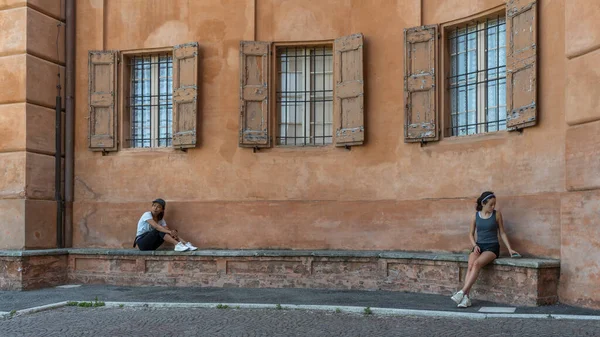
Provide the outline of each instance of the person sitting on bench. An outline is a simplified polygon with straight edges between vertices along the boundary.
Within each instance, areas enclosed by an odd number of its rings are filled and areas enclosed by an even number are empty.
[[[183,240],[179,235],[177,230],[169,228],[163,218],[166,206],[166,202],[162,199],[158,198],[152,202],[152,210],[144,213],[138,221],[136,236],[133,247],[138,246],[140,250],[144,251],[151,250],[155,250],[162,245],[165,241],[174,245],[174,250],[179,252],[198,249],[190,243]]]

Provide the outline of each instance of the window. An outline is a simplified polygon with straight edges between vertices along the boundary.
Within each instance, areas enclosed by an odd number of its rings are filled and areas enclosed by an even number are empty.
[[[305,47],[280,47],[276,48],[277,62],[276,95],[278,132],[277,139],[277,144],[298,146],[321,145],[331,144],[333,139],[332,135],[333,97],[333,53],[332,46]]]
[[[536,0],[508,1],[505,5],[492,8],[477,17],[470,17],[447,23],[440,26],[436,24],[406,28],[404,32],[404,79],[405,110],[404,141],[424,144],[437,141],[442,137],[459,136],[503,130],[518,131],[537,125],[538,121],[537,99],[538,17]]]
[[[363,145],[365,138],[364,111],[364,82],[363,65],[364,37],[360,32],[330,41],[307,42],[300,45],[293,42],[240,41],[240,86],[239,147],[252,148],[255,152],[262,148],[269,148],[273,145],[306,146],[332,145],[349,149],[353,146]]]
[[[169,147],[185,151],[196,146],[197,141],[198,97],[198,73],[199,47],[197,41],[170,47],[141,50],[132,50],[122,51],[116,50],[88,51],[88,100],[89,104],[88,129],[88,149],[106,154],[125,148],[154,148]]]
[[[172,104],[173,84],[173,60],[170,54],[160,55],[141,55],[129,57],[130,87],[126,108],[130,118],[130,132],[129,147],[142,148],[172,146],[172,122],[173,108]]]
[[[450,70],[448,79],[450,122],[448,134],[452,136],[461,136],[502,130],[506,129],[507,116],[506,111],[506,20],[503,16],[454,28],[449,31],[447,45],[450,57],[449,62]]]

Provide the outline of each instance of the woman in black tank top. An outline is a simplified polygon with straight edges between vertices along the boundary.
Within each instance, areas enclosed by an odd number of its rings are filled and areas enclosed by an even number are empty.
[[[511,255],[515,257],[520,256],[517,252],[512,249],[504,229],[502,216],[500,212],[495,210],[496,198],[493,192],[484,192],[477,200],[477,211],[470,225],[469,237],[473,247],[469,256],[468,264],[468,268],[463,288],[451,297],[458,305],[461,308],[465,308],[471,305],[471,301],[469,297],[469,293],[472,286],[475,282],[481,269],[499,256],[499,249],[498,232],[504,242]],[[477,241],[475,241],[475,234],[477,231]]]

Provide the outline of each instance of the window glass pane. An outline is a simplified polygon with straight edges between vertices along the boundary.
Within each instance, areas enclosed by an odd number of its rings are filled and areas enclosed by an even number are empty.
[[[148,56],[138,56],[130,58],[131,80],[131,87],[129,102],[131,132],[130,147],[170,146],[172,135],[172,55],[167,55]]]
[[[331,143],[333,87],[333,56],[331,47],[312,47],[308,48],[294,47],[282,47],[277,50],[277,58],[278,70],[277,97],[279,132],[277,143],[281,145],[295,145],[299,146]]]
[[[467,116],[468,118],[467,123],[468,121],[467,128],[467,134],[475,134],[477,129],[476,126],[476,111],[471,111],[473,112],[469,112]]]
[[[483,20],[481,22],[450,30],[447,41],[450,60],[450,72],[448,82],[450,121],[449,134],[455,136],[494,131],[505,129],[506,119],[506,79],[506,30],[505,17]]]

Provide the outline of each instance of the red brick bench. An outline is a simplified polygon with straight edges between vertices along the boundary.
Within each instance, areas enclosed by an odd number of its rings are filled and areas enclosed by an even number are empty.
[[[136,286],[146,285],[161,286],[248,287],[278,288],[283,287],[403,291],[449,295],[463,284],[467,266],[467,254],[419,253],[392,251],[333,251],[265,250],[203,250],[191,252],[157,251],[143,252],[131,249],[54,249],[30,251],[0,251],[0,290],[26,290],[72,283]],[[484,269],[472,292],[479,299],[509,304],[531,306],[557,303],[557,289],[561,261],[552,259],[524,258],[518,259],[500,258]]]

